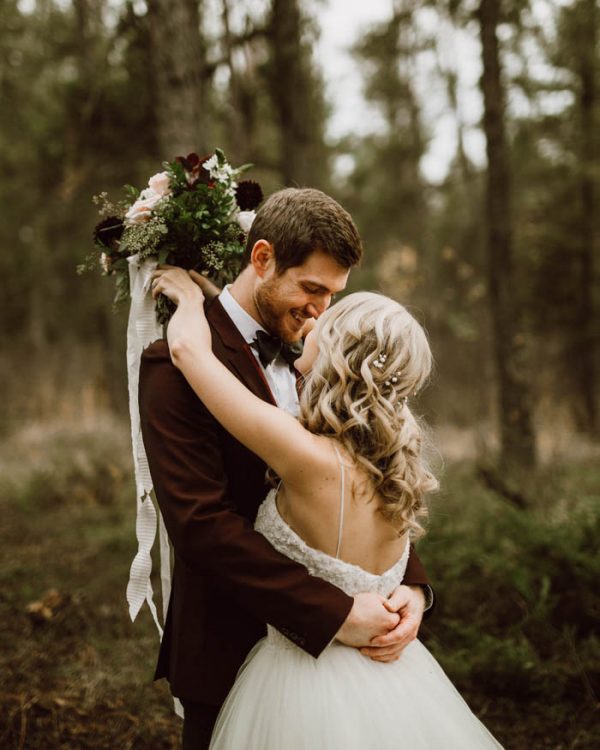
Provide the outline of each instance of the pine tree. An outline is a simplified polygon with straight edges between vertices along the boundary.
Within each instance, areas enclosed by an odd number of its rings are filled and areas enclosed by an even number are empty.
[[[156,85],[156,115],[161,156],[170,160],[176,155],[197,151],[202,154],[206,153],[211,142],[210,125],[209,85],[205,62],[205,48],[200,29],[202,3],[198,0],[148,0],[148,18],[150,33],[153,68]]]
[[[487,178],[488,266],[488,280],[493,329],[495,361],[498,379],[501,446],[500,464],[507,470],[532,467],[535,463],[535,441],[532,423],[532,408],[531,393],[526,381],[527,374],[524,359],[525,337],[521,310],[515,294],[515,264],[513,239],[512,190],[505,124],[505,96],[497,31],[500,20],[501,3],[497,0],[481,0],[478,12],[482,49],[483,72],[481,82],[484,101],[484,130],[486,138],[488,163]]]
[[[326,110],[322,82],[314,66],[309,41],[315,34],[302,12],[299,0],[272,0],[271,9],[267,24],[267,36],[269,48],[269,62],[267,68],[267,83],[278,127],[280,173],[284,184],[327,188],[329,171],[329,151],[325,143],[324,131]]]

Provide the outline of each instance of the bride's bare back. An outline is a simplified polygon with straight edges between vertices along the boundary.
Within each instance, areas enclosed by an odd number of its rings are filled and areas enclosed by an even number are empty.
[[[322,449],[315,460],[306,463],[298,481],[293,480],[282,483],[277,494],[277,506],[284,521],[310,546],[378,575],[384,573],[400,559],[407,543],[407,533],[399,535],[390,522],[380,513],[381,500],[373,491],[365,472],[351,463],[351,459],[337,441],[319,436]],[[344,486],[343,518],[341,518],[342,465],[343,463]]]

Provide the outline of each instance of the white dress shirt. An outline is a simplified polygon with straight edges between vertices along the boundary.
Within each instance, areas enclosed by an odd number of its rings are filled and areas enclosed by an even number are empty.
[[[254,347],[250,347],[266,378],[278,406],[294,416],[298,417],[299,409],[298,397],[296,387],[296,377],[283,357],[278,357],[265,368],[260,361],[258,352]],[[219,296],[219,301],[247,343],[251,344],[256,338],[257,330],[265,331],[264,327],[259,324],[252,316],[248,314],[234,298],[227,285]]]

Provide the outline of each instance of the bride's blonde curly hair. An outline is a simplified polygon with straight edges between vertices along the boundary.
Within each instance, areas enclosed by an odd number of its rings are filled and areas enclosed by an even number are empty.
[[[414,538],[425,532],[418,519],[428,515],[424,500],[427,492],[435,490],[439,484],[426,466],[422,453],[422,433],[405,400],[420,390],[429,376],[432,364],[432,356],[424,330],[403,306],[391,299],[377,293],[361,292],[348,295],[321,316],[318,323],[319,353],[305,381],[300,401],[300,421],[311,433],[334,437],[340,441],[358,466],[363,467],[369,480],[382,502],[381,512],[401,534],[408,530]]]

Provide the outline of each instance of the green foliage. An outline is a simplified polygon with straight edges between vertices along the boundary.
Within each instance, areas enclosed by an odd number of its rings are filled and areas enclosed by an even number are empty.
[[[536,504],[526,511],[517,510],[481,486],[469,466],[453,466],[443,480],[444,495],[433,502],[431,528],[419,551],[436,585],[439,606],[427,629],[428,644],[462,692],[479,700],[517,701],[524,713],[539,713],[544,705],[552,706],[556,725],[584,706],[593,711],[600,678],[600,641],[597,636],[600,601],[597,584],[600,572],[596,541],[600,532],[600,473],[596,464],[581,464],[547,470],[531,480]]]
[[[120,424],[107,420],[94,425],[94,430],[83,428],[78,430],[65,426],[32,427],[0,447],[0,465],[2,469],[0,495],[6,503],[9,499],[24,512],[50,511],[58,506],[113,506],[125,492],[133,491],[129,441]]]

